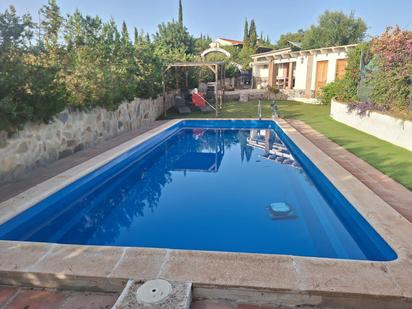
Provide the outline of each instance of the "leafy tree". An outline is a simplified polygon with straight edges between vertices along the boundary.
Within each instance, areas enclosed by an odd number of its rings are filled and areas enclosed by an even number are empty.
[[[189,33],[186,27],[182,27],[182,26],[179,22],[171,21],[173,22],[163,23],[158,26],[158,30],[154,37],[154,43],[162,48],[165,48],[173,50],[177,49],[184,50],[184,53],[188,54],[192,54],[194,50],[194,39]]]
[[[366,33],[367,27],[364,21],[360,18],[355,18],[353,13],[346,15],[340,11],[327,11],[319,17],[318,25],[312,25],[305,33],[302,42],[302,49],[308,49],[357,43],[362,41]]]
[[[243,45],[244,46],[248,46],[250,45],[249,28],[248,21],[246,17],[244,27]]]
[[[158,26],[158,30],[153,39],[156,55],[159,59],[162,65],[173,62],[183,62],[192,60],[195,49],[195,40],[189,33],[186,27],[183,26],[178,22],[173,21],[166,24],[163,23]],[[176,89],[180,87],[179,81],[185,80],[185,74],[183,69],[177,68],[169,72],[166,83],[168,87],[173,87]],[[193,73],[189,78],[189,83],[192,84],[193,80]],[[174,76],[170,76],[170,74],[174,74]]]
[[[33,34],[32,27],[33,29],[33,23],[30,15],[26,14],[21,17],[17,16],[15,7],[11,5],[4,13],[0,15],[0,52],[5,52],[13,48],[17,48],[22,47],[27,48],[30,44]]]
[[[81,13],[77,9],[73,15],[69,15],[65,24],[64,35],[64,39],[67,46],[68,50],[86,45],[90,45],[92,46],[98,43],[100,33],[101,33],[102,24],[102,20],[98,16],[94,17],[89,16],[83,17]]]
[[[57,72],[56,67],[44,64],[42,55],[33,54],[34,50],[29,48],[34,26],[29,15],[17,16],[15,8],[11,7],[4,12],[0,14],[0,126],[0,130],[14,131],[23,125],[26,121],[48,121],[57,112],[64,108],[64,97],[61,86],[56,82],[55,76]]]
[[[209,37],[211,36],[204,36],[202,33],[200,37],[195,39],[194,42],[194,48],[195,54],[199,54],[206,49],[210,47],[209,46],[212,41],[213,40]]]
[[[134,45],[135,49],[135,55],[137,63],[139,70],[139,79],[138,86],[136,90],[136,97],[146,98],[155,97],[162,91],[161,78],[162,63],[160,58],[152,51],[156,49],[155,48],[154,44],[150,41],[150,37],[142,35],[140,37],[139,43]]]
[[[244,70],[251,70],[251,68],[249,66],[249,65],[251,61],[251,55],[255,54],[256,53],[256,49],[252,46],[243,46],[243,47],[239,54],[239,60],[236,62],[239,63],[241,65]]]
[[[251,21],[249,32],[249,36],[250,46],[254,47],[255,49],[257,46],[257,32],[255,22],[253,18]]]
[[[286,33],[281,35],[278,40],[275,47],[279,49],[289,47],[289,41],[292,42],[300,43],[303,41],[304,35],[305,33],[303,29],[299,29],[298,31],[293,33],[291,32]]]

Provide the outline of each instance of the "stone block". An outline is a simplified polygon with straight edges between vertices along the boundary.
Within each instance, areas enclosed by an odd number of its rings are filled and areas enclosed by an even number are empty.
[[[72,139],[73,140],[68,140],[66,144],[68,148],[69,147],[72,147],[76,145],[76,140]]]
[[[59,151],[58,159],[61,159],[66,157],[72,154],[73,153],[72,149],[68,149],[64,150],[60,152]]]
[[[24,142],[21,142],[18,146],[16,150],[16,154],[17,153],[19,154],[24,153],[28,151],[28,146],[27,141],[22,141]]]
[[[59,119],[62,123],[66,123],[69,117],[69,115],[67,111],[63,111],[65,112],[61,112],[57,117],[57,119]]]
[[[74,153],[80,151],[84,149],[84,144],[78,144],[78,145],[74,147],[73,151]]]
[[[241,95],[240,93],[239,101],[242,102],[248,102],[249,100],[249,95],[247,94],[242,93]]]

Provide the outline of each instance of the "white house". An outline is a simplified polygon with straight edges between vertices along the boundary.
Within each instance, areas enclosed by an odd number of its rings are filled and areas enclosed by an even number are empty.
[[[307,50],[292,51],[292,49],[288,48],[252,55],[253,62],[251,64],[253,71],[253,87],[260,89],[275,86],[287,93],[289,97],[302,98],[314,98],[318,90],[328,83],[333,81],[344,74],[347,63],[347,51],[357,45],[354,44],[350,45],[329,47]]]

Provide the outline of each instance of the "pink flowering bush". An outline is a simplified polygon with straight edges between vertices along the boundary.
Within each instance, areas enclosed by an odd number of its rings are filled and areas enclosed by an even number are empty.
[[[368,83],[371,87],[371,92],[370,96],[372,101],[377,104],[383,105],[386,109],[393,110],[407,110],[411,108],[412,92],[412,31],[402,30],[398,27],[389,28],[381,35],[373,40],[371,46],[371,51],[374,55],[373,61],[376,67],[370,75]]]

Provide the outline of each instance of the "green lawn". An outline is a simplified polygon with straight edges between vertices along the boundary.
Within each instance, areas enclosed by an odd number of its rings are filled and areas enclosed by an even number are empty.
[[[345,125],[331,119],[329,115],[329,106],[305,104],[289,101],[281,101],[279,104],[279,113],[281,117],[301,120],[357,156],[361,158],[385,174],[391,177],[412,191],[412,152],[383,141]],[[220,112],[219,117],[224,118],[257,118],[257,102],[240,103],[238,102],[229,102],[224,104],[224,109]],[[270,101],[263,101],[262,110],[263,117],[271,117]],[[215,114],[203,114],[199,112],[195,112],[185,117],[198,118],[213,118]],[[170,111],[166,119],[182,118],[182,116]]]

